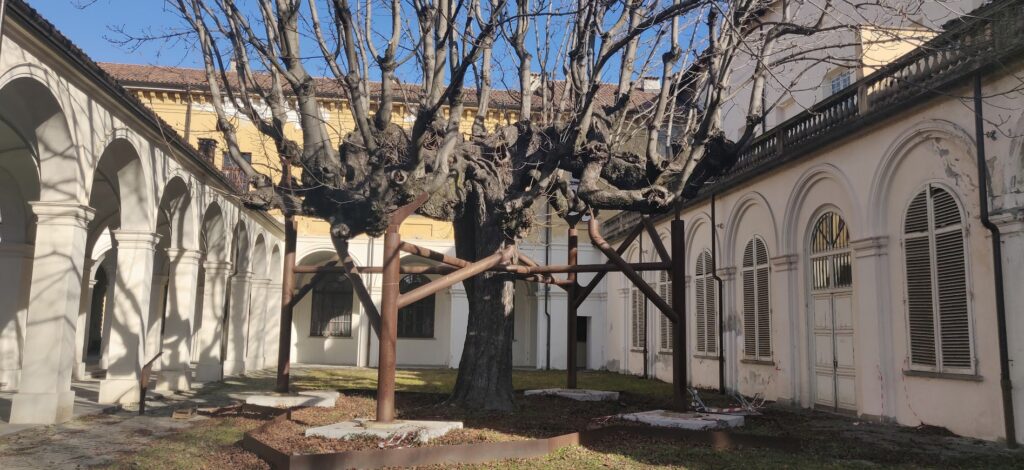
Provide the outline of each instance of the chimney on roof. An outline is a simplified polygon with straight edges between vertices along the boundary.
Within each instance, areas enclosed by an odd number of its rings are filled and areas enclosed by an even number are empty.
[[[660,78],[651,76],[645,76],[641,78],[641,91],[648,92],[656,92],[660,90],[661,86],[661,82]]]
[[[537,91],[541,85],[542,81],[542,73],[532,72],[530,74],[530,89],[531,93]]]

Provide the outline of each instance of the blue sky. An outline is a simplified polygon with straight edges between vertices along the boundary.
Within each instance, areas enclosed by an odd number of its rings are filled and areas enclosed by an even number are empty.
[[[165,0],[26,0],[96,61],[191,67],[201,67],[201,57],[191,44],[185,41],[173,40],[148,42],[134,48],[114,43],[110,39],[125,38],[118,30],[135,35],[163,35],[169,32],[181,29],[185,26],[175,11],[171,11]],[[504,41],[499,41],[495,49],[494,88],[516,88],[518,80],[514,61],[508,59],[511,53]],[[410,61],[398,70],[401,81],[419,82],[420,72],[414,61]],[[329,75],[321,58],[307,62],[307,68],[315,75]],[[617,57],[609,65],[603,78],[606,82],[615,79],[618,64]],[[565,25],[556,23],[551,25],[553,42],[560,43]],[[533,50],[541,37],[532,32],[527,37],[527,47]],[[309,57],[319,57],[319,51],[307,37],[304,47],[309,47]],[[540,71],[537,50],[534,54],[533,69]],[[650,46],[641,48],[641,55],[652,54]],[[371,68],[371,79],[377,79],[377,71]],[[560,44],[547,44],[546,47],[557,49]],[[647,74],[657,74],[661,69],[649,70]],[[667,46],[663,41],[657,49]]]
[[[135,33],[149,27],[156,31],[180,25],[173,12],[166,11],[164,0],[94,0],[66,0],[27,0],[30,4],[96,61],[129,63],[198,66],[185,45],[178,44],[162,47],[156,44],[147,45],[134,52],[111,43],[107,39],[118,35],[109,29],[123,27]],[[83,3],[89,6],[79,8]]]

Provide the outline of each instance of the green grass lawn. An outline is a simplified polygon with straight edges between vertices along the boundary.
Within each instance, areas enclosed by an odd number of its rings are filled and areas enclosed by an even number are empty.
[[[736,433],[782,436],[800,441],[800,450],[796,452],[748,448],[721,451],[682,441],[626,434],[584,447],[564,448],[543,458],[505,461],[463,468],[565,469],[598,468],[682,468],[705,469],[732,468],[783,468],[806,469],[831,468],[1024,468],[1024,454],[1006,451],[999,445],[955,437],[941,432],[857,421],[850,418],[782,407],[773,407],[765,410],[765,416],[752,418]],[[260,418],[232,417],[200,421],[192,428],[169,438],[157,439],[148,447],[123,459],[116,468],[266,468],[264,463],[235,444],[244,432],[263,423]],[[662,382],[608,372],[580,371],[578,387],[625,392],[623,400],[632,402],[626,406],[656,406],[671,399],[671,385]],[[296,389],[374,390],[377,370],[347,368],[295,368],[292,377]],[[397,372],[398,392],[450,393],[457,371],[445,369],[406,369]],[[561,387],[565,384],[565,371],[524,371],[514,371],[513,382],[515,390]],[[247,385],[268,390],[272,382],[266,376],[233,380],[225,386],[234,390]],[[564,411],[528,409],[517,414],[518,418],[529,419],[531,415]],[[724,400],[709,393],[708,402]]]

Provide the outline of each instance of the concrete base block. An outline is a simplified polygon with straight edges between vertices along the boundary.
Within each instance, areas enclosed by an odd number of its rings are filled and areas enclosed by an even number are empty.
[[[195,378],[197,382],[214,382],[222,380],[224,376],[224,370],[222,364],[219,362],[198,362],[196,369],[196,376]]]
[[[68,421],[72,418],[73,414],[75,391],[54,393],[18,393],[13,396],[9,424],[56,424]]]
[[[443,436],[450,431],[463,428],[462,422],[431,421],[395,421],[391,423],[382,424],[372,420],[359,419],[306,429],[306,437],[315,436],[333,439],[343,439],[347,440],[356,437],[365,436],[382,439],[390,439],[395,437],[404,436],[414,439],[421,443],[426,443],[432,440]]]
[[[621,419],[643,423],[653,426],[679,428],[693,430],[702,430],[732,428],[744,425],[744,417],[737,415],[714,414],[693,412],[683,413],[661,410],[650,411],[618,415]]]
[[[240,375],[244,373],[246,369],[244,362],[239,360],[226,360],[223,365],[223,374],[226,376],[236,376]]]
[[[138,378],[109,378],[100,381],[99,393],[97,402],[101,404],[131,404],[138,403],[140,394]]]
[[[246,403],[261,406],[281,408],[304,407],[319,407],[330,408],[335,406],[337,400],[340,396],[340,393],[336,391],[316,390],[299,392],[294,395],[253,395],[246,397]]]
[[[158,374],[156,383],[155,390],[176,392],[179,391],[187,391],[191,389],[191,371],[187,370],[163,370]]]
[[[619,392],[578,389],[568,389],[555,388],[551,389],[546,389],[528,390],[523,393],[527,396],[555,396],[580,401],[617,401],[619,398]]]

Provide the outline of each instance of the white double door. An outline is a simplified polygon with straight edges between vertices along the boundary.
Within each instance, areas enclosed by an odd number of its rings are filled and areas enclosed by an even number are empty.
[[[851,290],[814,293],[812,302],[814,322],[813,326],[815,406],[837,410],[856,410],[854,336],[852,294]]]

